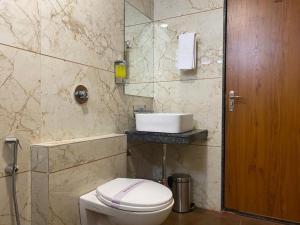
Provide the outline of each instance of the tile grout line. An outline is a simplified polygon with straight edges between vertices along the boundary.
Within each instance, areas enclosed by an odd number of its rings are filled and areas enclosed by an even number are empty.
[[[91,68],[108,72],[114,73],[114,71],[106,69],[103,68],[90,65],[78,62],[67,59],[62,58],[46,54],[39,52],[37,52],[27,49],[15,46],[3,43],[0,43],[0,45],[16,49],[27,52],[38,55],[50,58],[56,59],[62,61],[71,63],[87,67]]]
[[[125,26],[125,28],[129,27],[128,28],[136,26],[144,25],[148,24],[146,25],[151,24],[154,22],[152,21],[150,22],[146,22],[134,24]]]
[[[151,84],[160,83],[175,82],[181,82],[196,81],[207,80],[218,79],[223,78],[222,76],[219,76],[215,77],[210,77],[202,78],[194,79],[178,80],[180,79],[176,80],[165,80],[155,81],[151,82],[153,81],[145,82],[139,82],[125,83],[128,84],[149,84],[147,83]]]
[[[87,162],[73,166],[62,169],[51,171],[46,172],[49,174],[51,174],[59,172],[66,170],[67,170],[81,166],[96,162],[106,159],[118,156],[125,154],[127,154],[125,150],[124,152],[108,156],[98,159],[89,161],[90,162]]]
[[[27,170],[19,172],[18,171],[17,175],[19,174],[28,173],[26,172],[31,172],[31,170]],[[5,176],[0,176],[0,179],[5,178],[11,177],[11,175],[3,175]]]
[[[185,82],[194,81],[209,80],[214,80],[222,78],[222,76],[218,77],[214,77],[210,78],[209,77],[200,79],[195,79],[179,80],[163,81],[157,81],[153,83],[160,83],[175,82]]]
[[[217,7],[217,8],[205,10],[197,12],[191,13],[189,13],[181,15],[170,17],[168,17],[160,19],[155,20],[154,18],[153,22],[161,22],[167,20],[174,19],[182,17],[189,16],[197,14],[205,13],[221,9],[225,8],[223,7]]]
[[[42,174],[47,174],[48,172],[39,171],[33,170],[30,171],[32,172]]]

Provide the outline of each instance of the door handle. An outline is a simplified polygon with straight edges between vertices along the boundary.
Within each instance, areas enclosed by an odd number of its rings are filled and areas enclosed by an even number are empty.
[[[240,99],[242,97],[234,94],[236,93],[232,90],[230,91],[229,92],[229,110],[230,112],[234,112],[235,102],[236,99]]]

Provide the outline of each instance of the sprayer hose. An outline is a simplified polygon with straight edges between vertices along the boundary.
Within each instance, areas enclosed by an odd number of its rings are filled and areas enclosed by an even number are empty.
[[[13,157],[13,163],[12,180],[12,194],[14,207],[16,220],[17,225],[21,225],[20,220],[20,216],[18,206],[17,196],[16,189],[16,182],[17,164],[17,150],[18,146],[16,145],[14,146]]]

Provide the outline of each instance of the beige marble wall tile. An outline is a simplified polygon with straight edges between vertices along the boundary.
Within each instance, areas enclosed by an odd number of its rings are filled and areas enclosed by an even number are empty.
[[[94,189],[98,186],[116,177],[126,177],[127,139],[125,134],[109,134],[100,136],[42,143],[32,146],[33,153],[36,157],[35,162],[39,160],[39,152],[42,156],[49,155],[49,170],[38,172],[32,171],[32,225],[38,225],[79,224],[79,210],[78,205],[80,196]],[[41,161],[35,164],[40,165]],[[40,157],[44,162],[44,157]],[[43,167],[35,167],[39,169]]]
[[[42,105],[41,103],[43,124],[42,131],[42,142],[100,135],[110,133],[119,133],[133,126],[133,116],[132,109],[134,104],[145,104],[149,106],[153,103],[148,98],[132,97],[124,95],[124,91],[123,86],[114,84],[114,75],[113,73],[84,66],[47,57],[42,57]],[[73,94],[75,87],[80,84],[84,84],[88,89],[89,93],[89,99],[87,104],[81,105],[77,104],[74,99]]]
[[[171,0],[173,1],[165,0],[154,0],[154,19],[157,20],[185,15],[194,13],[201,12],[218,8],[223,7],[224,3],[224,0]]]
[[[89,141],[49,147],[49,172],[53,172],[64,169],[76,166],[93,161],[113,156],[122,153],[126,153],[127,149],[127,139],[125,135],[116,135],[111,137],[105,138],[101,138]]]
[[[18,152],[19,160],[18,162],[20,171],[26,171],[30,170],[30,145],[39,140],[41,122],[40,101],[40,56],[26,51],[4,46],[0,46],[0,128],[0,143],[2,143],[0,147],[0,177],[5,175],[4,170],[7,164],[11,163],[12,157],[10,149],[4,145],[4,140],[6,136],[16,136],[20,139],[20,143],[23,150]]]
[[[127,96],[128,100],[128,113],[127,117],[128,121],[127,128],[124,127],[123,130],[130,130],[135,129],[135,123],[134,112],[133,107],[138,108],[141,106],[143,106],[147,109],[145,110],[153,111],[153,97],[149,97],[133,96]]]
[[[222,107],[222,81],[221,77],[216,79],[193,80],[187,81],[183,81],[163,82],[155,83],[155,87],[154,108],[156,112],[178,112],[193,113],[194,117],[194,124],[196,129],[208,129],[208,140],[206,144],[214,146],[221,146]]]
[[[43,123],[42,134],[42,142],[47,141],[68,139],[72,138],[92,136],[109,133],[114,133],[119,129],[121,117],[127,115],[126,102],[122,101],[124,99],[122,89],[118,86],[114,86],[114,80],[113,73],[55,59],[44,57],[42,59],[42,119]],[[88,88],[89,94],[89,99],[87,103],[83,105],[77,104],[73,96],[74,88],[80,84],[84,85]]]
[[[50,174],[49,181],[49,225],[66,225],[64,224],[80,225],[80,220],[78,204],[80,196],[94,189],[98,186],[108,181],[117,177],[126,177],[126,154],[122,154],[117,156],[108,158],[69,169]]]
[[[107,69],[113,71],[113,61],[123,58],[124,44],[123,46],[124,6],[123,1],[115,0],[62,0],[58,1],[52,0],[42,0],[40,5],[41,19],[41,53],[93,66],[98,68]]]
[[[223,38],[223,9],[219,9],[212,11],[181,17],[160,21],[155,23],[154,56],[154,75],[156,81],[185,80],[190,79],[199,79],[217,77],[222,77]],[[195,70],[181,71],[176,68],[176,51],[178,47],[178,35],[183,32],[196,32],[197,44],[197,69]],[[167,24],[169,27],[161,27],[161,24]]]
[[[191,175],[192,179],[192,192],[193,200],[198,207],[214,210],[221,210],[221,147],[212,147],[192,145],[167,145],[167,174],[170,175],[174,173],[186,173]],[[142,144],[140,145],[129,146],[133,156],[128,157],[128,174],[133,177],[142,177],[150,179],[160,179],[162,170],[161,169],[162,145],[158,144]]]
[[[154,15],[154,1],[152,0],[126,0],[126,2],[127,2],[138,9],[139,11],[148,17],[152,19],[153,19]]]
[[[112,133],[122,133],[126,130],[131,129],[135,126],[133,115],[133,107],[136,105],[140,106],[141,105],[145,105],[147,109],[151,110],[153,107],[153,99],[148,97],[132,96],[124,95],[125,91],[123,85],[117,85],[114,83],[114,79],[111,79],[112,73],[103,73],[103,70],[100,77],[101,81],[100,87],[104,94],[99,95],[101,104],[105,105],[105,106],[109,112],[109,114],[113,119],[114,123],[111,124],[111,126],[115,126],[117,128]],[[109,79],[105,79],[105,76],[109,76]]]
[[[154,94],[154,83],[127,83],[129,84],[125,84],[125,94],[128,95],[137,96],[141,96],[146,97],[153,98]]]
[[[145,143],[128,143],[128,148],[131,154],[127,158],[127,173],[129,177],[136,178],[154,179],[157,180],[161,178],[162,174],[162,169],[161,171],[162,166],[161,162],[162,162],[162,144]]]
[[[21,172],[30,170],[30,145],[45,140],[58,140],[68,138],[91,136],[97,134],[110,133],[117,130],[124,130],[133,125],[132,108],[133,104],[141,104],[152,105],[152,101],[136,97],[126,97],[122,87],[113,84],[113,73],[93,68],[101,68],[112,71],[113,61],[123,57],[124,39],[123,35],[124,25],[123,2],[116,0],[64,0],[60,1],[50,0],[3,0],[0,5],[0,45],[0,61],[0,144],[7,135],[16,135],[20,140],[23,149],[19,153],[19,167]],[[103,175],[104,179],[122,175],[126,170],[125,159],[127,154],[122,154],[114,159],[107,159],[91,168],[85,165],[76,168],[85,172],[71,172],[71,175],[82,174],[83,184],[78,185],[81,191],[87,192],[86,187],[100,184],[104,180],[95,178],[106,172],[114,175]],[[11,199],[9,199],[10,178],[4,176],[4,168],[10,161],[11,154],[7,146],[1,145],[0,150],[0,225],[7,225],[14,224],[14,218],[12,214]],[[33,173],[33,185],[39,184],[32,188],[34,202],[40,204],[33,204],[33,218],[37,218],[35,225],[45,224],[49,212],[43,214],[47,192],[46,173]],[[22,225],[31,225],[30,200],[30,172],[18,174],[18,194],[22,220]],[[74,102],[73,93],[75,85],[81,82],[89,87],[91,96],[89,107],[80,107]],[[42,163],[33,165],[33,170],[46,171],[48,167],[44,156],[33,155],[35,162],[43,158]],[[87,67],[56,59],[34,54],[29,51],[52,56],[92,66]],[[61,204],[58,198],[53,197],[53,204]],[[8,45],[29,50],[23,51],[3,45]],[[74,201],[74,206],[77,207],[79,195]],[[56,190],[56,185],[50,186]],[[89,184],[83,183],[89,180]],[[67,200],[71,197],[66,195]],[[56,217],[51,214],[55,221]]]
[[[33,145],[32,147],[31,145],[31,170],[33,171],[40,172],[44,172],[44,173],[49,171],[49,158],[48,147],[46,146]]]
[[[49,174],[47,173],[43,173],[31,171],[31,183],[32,181],[31,190],[31,217],[32,221],[31,225],[48,225],[48,208],[49,202],[48,195],[49,183],[48,185],[49,179]]]
[[[0,43],[17,47],[29,50],[36,52],[40,52],[40,25],[39,4],[38,0],[2,0],[0,6]]]
[[[31,225],[31,199],[30,190],[31,186],[30,177],[30,172],[26,172],[17,175],[17,195],[19,207],[20,214],[20,218],[22,225]],[[15,224],[14,208],[13,207],[12,202],[11,181],[11,177],[2,177],[0,180],[0,225],[6,225]]]
[[[199,207],[217,211],[221,210],[221,173],[222,169],[221,165],[221,157],[222,153],[220,147],[214,147],[191,145],[185,146],[175,145],[171,145],[168,149],[168,174],[183,172],[191,175],[192,179],[192,193],[195,204]]]
[[[151,21],[153,20],[146,16],[136,8],[130,4],[126,1],[125,2],[125,27],[135,25],[144,23],[148,23],[153,22]]]
[[[115,84],[114,78],[112,73],[99,70],[101,71],[99,77],[100,81],[99,90],[100,94],[98,95],[100,99],[100,103],[106,108],[109,113],[108,114],[112,119],[114,123],[110,123],[110,127],[115,127],[114,131],[105,133],[122,133],[126,130],[130,129],[134,127],[133,108],[134,105],[145,105],[150,111],[153,107],[153,99],[148,97],[134,96],[130,96],[124,95],[125,91],[124,90],[124,86]]]

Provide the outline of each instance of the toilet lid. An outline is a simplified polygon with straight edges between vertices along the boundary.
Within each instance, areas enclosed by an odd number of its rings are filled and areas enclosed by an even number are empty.
[[[166,208],[168,206],[173,203],[172,192],[167,187],[155,182],[148,180],[140,179],[118,178],[102,185],[97,188],[96,191],[97,198],[103,203],[114,208],[120,209],[128,211],[154,211]]]

